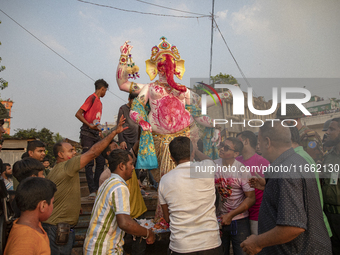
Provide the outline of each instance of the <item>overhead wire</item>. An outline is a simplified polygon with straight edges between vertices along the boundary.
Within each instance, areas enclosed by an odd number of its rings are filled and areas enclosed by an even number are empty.
[[[83,3],[84,3],[98,6],[108,8],[119,10],[119,11],[130,12],[147,15],[162,16],[168,17],[185,18],[194,18],[198,19],[199,18],[203,18],[210,17],[210,15],[191,16],[184,16],[178,15],[164,14],[154,13],[137,11],[133,10],[129,10],[116,7],[107,5],[104,5],[96,3],[86,1],[82,0],[76,0]]]
[[[150,15],[163,16],[183,18],[195,18],[212,17],[212,29],[215,22],[216,27],[220,34],[227,48],[243,78],[247,84],[248,87],[252,87],[249,82],[244,73],[240,67],[229,46],[224,37],[215,19],[213,14],[211,15],[207,15],[191,12],[176,9],[163,6],[150,3],[140,0],[136,0],[136,1],[156,6],[158,7],[172,10],[192,14],[199,15],[201,16],[188,16],[170,15],[164,14],[150,13],[124,9],[106,5],[103,5],[82,0],[77,0],[77,1],[102,7],[109,8],[127,12],[132,12],[142,14]],[[96,81],[84,72],[69,61],[58,53],[37,37],[32,33],[25,28],[15,20],[2,10],[0,8],[0,11],[4,14],[23,29],[41,43],[61,58],[73,67],[93,81]],[[111,93],[122,100],[125,101],[125,100],[121,98],[109,90],[107,90]],[[252,92],[256,95],[255,91]],[[209,64],[212,65],[212,63]],[[212,51],[211,54],[212,56]]]
[[[211,17],[212,21],[212,30],[215,22],[216,27],[220,34],[227,48],[243,78],[247,84],[248,87],[252,87],[251,86],[243,71],[242,70],[239,65],[224,37],[214,17],[214,12],[210,15],[201,14],[197,13],[180,10],[151,3],[141,0],[136,0],[136,1],[154,6],[156,6],[162,8],[191,14],[200,15],[199,17],[170,15],[142,12],[132,10],[128,10],[115,7],[111,6],[94,3],[83,0],[77,0],[77,1],[85,3],[99,6],[104,7],[111,8],[122,11],[131,12],[150,15],[163,16],[175,17],[188,18],[194,18]],[[211,48],[210,65],[209,80],[210,80],[212,65],[212,48],[213,36],[211,36]],[[253,94],[257,96],[254,90],[253,89]],[[213,9],[214,7],[214,0],[213,2]]]
[[[142,3],[147,4],[158,7],[166,9],[180,12],[185,13],[197,15],[203,16],[210,17],[210,15],[202,14],[188,11],[180,10],[172,8],[159,5],[155,4],[140,0],[135,0]]]
[[[0,11],[15,23],[23,29],[33,37],[37,40],[54,53],[62,59],[73,67],[87,77],[93,81],[95,81],[93,78],[88,75],[83,71],[77,67],[53,49],[45,43],[32,33],[15,20],[6,13],[1,9],[0,10]],[[126,100],[123,99],[109,90],[108,91],[117,97],[125,102]]]
[[[241,68],[238,63],[231,50],[222,33],[214,17],[211,18],[213,19],[217,29],[219,32],[225,44],[226,45],[228,50],[236,65],[241,74],[241,75],[247,84],[248,87],[252,87],[251,86],[249,82]],[[256,97],[257,95],[253,89],[253,92]]]

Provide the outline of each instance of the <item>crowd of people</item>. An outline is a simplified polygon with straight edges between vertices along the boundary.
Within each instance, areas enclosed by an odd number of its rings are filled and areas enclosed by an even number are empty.
[[[109,85],[102,79],[95,81],[95,92],[87,98],[75,115],[81,122],[80,138],[83,151],[81,155],[77,155],[74,147],[68,142],[58,142],[52,147],[56,163],[51,169],[46,157],[45,146],[41,141],[30,141],[24,156],[12,166],[6,163],[1,165],[3,185],[8,191],[15,190],[15,198],[12,204],[15,220],[9,234],[4,254],[71,254],[75,238],[74,228],[77,224],[81,210],[79,171],[85,169],[90,198],[94,201],[91,218],[84,242],[83,254],[124,254],[124,239],[129,235],[134,237],[131,254],[146,254],[146,245],[155,243],[156,237],[152,229],[140,225],[136,220],[142,218],[147,210],[141,192],[139,178],[141,169],[148,171],[154,188],[158,191],[158,207],[155,218],[163,217],[169,225],[170,239],[168,254],[206,255],[229,254],[232,248],[234,255],[249,254],[340,254],[340,235],[339,231],[340,199],[339,169],[340,163],[340,118],[331,119],[327,123],[324,139],[301,123],[302,114],[295,105],[287,105],[287,115],[281,116],[279,109],[276,119],[291,119],[286,127],[279,122],[264,122],[257,135],[250,131],[242,131],[235,137],[228,137],[211,147],[212,134],[206,131],[202,149],[197,147],[198,135],[196,123],[211,129],[209,118],[198,114],[196,107],[201,100],[190,101],[194,96],[182,85],[173,83],[173,75],[183,75],[182,63],[176,47],[170,45],[163,36],[162,43],[152,49],[152,56],[147,64],[150,78],[160,74],[160,81],[146,85],[128,82],[126,64],[131,48],[126,42],[121,49],[122,54],[117,70],[117,81],[121,89],[130,92],[128,102],[119,109],[116,128],[104,136],[100,129],[102,106],[100,98],[104,97]],[[4,132],[2,125],[8,114],[0,103],[0,134]],[[149,113],[145,114],[144,110],[149,101],[150,105]],[[213,150],[219,151],[217,157]],[[118,134],[118,141],[113,140]]]
[[[339,220],[339,186],[338,182],[340,139],[340,118],[327,121],[323,143],[317,133],[302,125],[297,108],[292,106],[287,113],[297,124],[287,128],[278,123],[267,122],[259,129],[258,136],[250,131],[242,131],[235,137],[228,137],[219,145],[219,158],[214,161],[196,147],[188,137],[178,136],[169,143],[169,152],[176,167],[163,176],[159,182],[158,193],[164,219],[169,222],[171,235],[169,247],[170,254],[229,254],[231,246],[235,254],[339,254],[339,236],[337,224]],[[155,234],[150,230],[139,225],[134,219],[142,217],[147,210],[141,194],[138,172],[134,168],[139,145],[139,128],[132,132],[126,132],[136,124],[127,120],[130,112],[121,110],[129,107],[133,99],[130,94],[129,103],[121,107],[116,130],[84,149],[82,155],[76,156],[75,148],[70,143],[60,142],[55,144],[53,148],[56,164],[51,170],[45,152],[45,145],[40,141],[29,141],[26,154],[12,166],[3,162],[1,176],[7,190],[16,190],[14,204],[15,220],[6,245],[5,254],[71,254],[75,238],[74,228],[78,221],[80,209],[80,193],[79,170],[90,165],[93,179],[93,160],[103,157],[105,167],[97,173],[99,177],[89,181],[95,187],[94,194],[89,196],[95,198],[91,219],[84,243],[84,254],[123,254],[124,234],[129,234],[140,238],[135,242],[132,254],[145,254],[146,246],[155,242]],[[195,177],[194,170],[206,166],[230,170],[202,173]],[[267,171],[276,167],[293,167],[296,171]],[[98,126],[86,117],[88,126],[93,128]],[[104,82],[102,87],[96,84],[96,92],[105,86]],[[118,134],[118,144],[113,138]],[[40,245],[32,245],[32,239]],[[81,128],[81,136],[86,136]]]

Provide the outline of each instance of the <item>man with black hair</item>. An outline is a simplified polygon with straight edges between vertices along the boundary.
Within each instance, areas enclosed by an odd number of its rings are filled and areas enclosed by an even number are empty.
[[[244,165],[235,158],[239,156],[243,149],[243,143],[238,139],[234,137],[228,137],[222,144],[219,151],[220,158],[214,161],[222,170],[215,172],[215,183],[220,195],[222,199],[222,205],[218,215],[221,215],[222,221],[222,243],[225,250],[225,254],[229,254],[230,242],[232,243],[233,251],[235,255],[244,254],[240,245],[251,233],[250,230],[249,214],[248,209],[255,204],[256,199],[254,189],[250,187],[248,182],[251,177],[250,173],[246,169]]]
[[[129,127],[130,128],[123,132],[118,135],[118,141],[121,148],[130,151],[130,150],[137,141],[138,139],[139,126],[136,122],[131,119],[129,115],[131,108],[132,103],[134,99],[139,95],[135,93],[131,93],[129,94],[128,103],[123,105],[119,108],[118,117],[117,121],[123,115],[126,119],[126,121],[124,125]]]
[[[27,157],[23,159],[14,163],[13,168],[13,175],[16,181],[14,187],[15,185],[14,189],[17,190],[19,183],[29,177],[36,177],[45,178],[44,173],[44,168],[43,164],[36,159],[29,157]],[[20,217],[20,211],[17,205],[15,200],[13,200],[12,205],[15,215],[15,217]]]
[[[84,254],[123,254],[123,239],[125,232],[137,236],[143,236],[148,244],[152,244],[155,240],[155,235],[153,231],[142,227],[130,217],[130,212],[129,191],[125,182],[131,178],[134,170],[134,164],[131,153],[121,149],[116,149],[111,152],[108,158],[109,166],[111,173],[111,177],[105,181],[99,189],[91,215],[91,219],[84,243]]]
[[[257,142],[257,138],[255,134],[251,131],[247,130],[237,134],[237,138],[243,143],[243,148],[240,156],[236,157],[236,160],[240,162],[250,169],[251,177],[264,177],[263,172],[263,167],[269,166],[269,162],[261,156],[256,153]],[[251,234],[258,234],[258,216],[262,200],[263,194],[263,190],[255,188],[255,193],[256,201],[254,205],[249,208],[249,218]]]
[[[215,212],[215,193],[214,176],[213,172],[207,172],[203,170],[207,167],[213,167],[216,165],[210,160],[203,160],[200,162],[191,162],[194,158],[195,154],[202,159],[201,154],[197,148],[193,148],[190,139],[186,137],[176,137],[170,142],[169,147],[171,157],[177,166],[161,178],[158,191],[160,203],[163,211],[164,219],[170,223],[170,229],[171,233],[169,249],[169,254],[174,254],[222,255],[222,248],[219,233],[219,229]]]
[[[322,187],[324,202],[324,209],[330,225],[333,235],[331,238],[332,244],[333,254],[340,254],[340,227],[339,229],[340,221],[340,181],[339,177],[340,155],[340,118],[334,118],[330,123],[326,132],[327,136],[325,140],[324,146],[333,148],[326,154],[322,164],[326,170],[327,175],[323,180]]]
[[[101,130],[99,130],[98,126],[100,122],[102,114],[102,104],[100,98],[104,97],[109,85],[104,79],[100,79],[95,82],[95,92],[87,98],[83,105],[80,108],[75,115],[83,124],[81,128],[80,133],[81,145],[83,149],[82,153],[86,153],[94,144],[100,140],[100,134]],[[90,197],[94,198],[98,189],[99,185],[99,178],[104,169],[105,161],[103,157],[99,154],[96,158],[96,166],[94,175],[93,170],[94,162],[93,160],[88,163],[85,168],[86,173],[86,177],[90,193]],[[119,117],[118,123],[120,119]]]
[[[45,148],[45,144],[42,142],[38,140],[33,140],[35,141],[29,141],[27,145],[27,150],[29,157],[33,158],[41,162],[42,162],[44,158],[46,155]]]
[[[29,155],[27,151],[25,152],[21,155],[21,159],[23,159],[29,157]]]
[[[13,190],[13,177],[11,165],[7,163],[3,163],[1,170],[1,176],[6,186],[6,189],[9,190]]]
[[[51,254],[49,243],[49,239],[46,233],[42,227],[41,222],[47,220],[50,216],[53,210],[54,193],[57,191],[56,186],[52,181],[42,178],[32,178],[27,178],[20,183],[17,189],[15,198],[17,205],[21,212],[20,218],[14,221],[9,236],[4,253],[6,255],[19,255],[23,254],[27,255],[44,254]]]
[[[27,144],[27,150],[21,157],[21,159],[28,158],[28,157],[36,160],[40,162],[42,162],[46,154],[45,149],[45,144],[42,142],[38,140],[32,140],[34,141],[29,141]],[[16,175],[19,175],[22,170],[21,171],[19,166],[16,170],[17,174],[14,174],[13,183],[14,190],[16,190],[18,185],[19,185],[20,180],[17,179]],[[35,171],[34,174],[30,175],[25,175],[24,178],[34,175],[38,176],[39,177],[46,177],[45,173],[43,171],[43,176],[38,175],[38,172]],[[34,169],[26,169],[30,171]],[[37,164],[36,162],[32,164]],[[13,167],[14,169],[14,164]]]
[[[132,218],[138,218],[146,212],[147,210],[142,194],[140,190],[140,186],[141,184],[137,177],[137,175],[136,168],[133,172],[132,178],[126,181],[130,194],[130,214]],[[112,143],[103,151],[102,155],[108,160],[109,155],[112,151],[117,149],[121,149],[119,145],[114,141],[112,141]],[[111,176],[111,172],[109,168],[106,168],[100,177],[100,181],[99,182],[100,186]],[[129,152],[130,152],[133,158],[134,163],[136,163],[136,156],[138,149],[138,141],[132,148]]]
[[[295,152],[292,147],[291,138],[291,133],[288,127],[282,126],[280,122],[275,122],[267,121],[260,127],[258,139],[260,148],[263,156],[270,162],[270,167],[265,174],[267,183],[265,187],[259,215],[259,225],[258,229],[259,235],[251,235],[240,245],[247,254],[255,254],[259,253],[265,255],[283,255],[298,254],[303,255],[316,254],[331,255],[331,245],[327,231],[323,220],[321,204],[314,175],[311,171],[299,171],[307,165],[308,167],[308,162]]]
[[[43,175],[44,168],[43,164],[36,159],[29,157],[28,157],[14,163],[13,168],[13,176],[17,179],[19,183],[23,180],[29,177],[38,177],[45,178],[44,173]]]
[[[118,137],[119,147],[128,151],[130,151],[139,140],[140,128],[138,124],[130,118],[130,113],[131,107],[133,100],[139,95],[135,93],[130,93],[128,99],[128,103],[121,106],[118,113],[118,117],[117,121],[122,115],[126,118],[126,123],[123,125],[129,127],[128,129],[118,135]],[[154,188],[157,190],[158,186],[158,184],[154,178],[151,172],[151,168],[145,171],[147,171],[147,175],[152,186]],[[138,168],[137,173],[141,171],[142,170]],[[137,145],[137,149],[138,151],[138,147]],[[136,154],[137,156],[137,151]]]
[[[58,190],[55,195],[54,210],[50,218],[42,224],[50,239],[51,250],[53,255],[64,254],[71,254],[73,243],[75,239],[74,228],[78,221],[81,206],[80,193],[79,171],[98,156],[110,143],[117,133],[119,133],[126,129],[121,126],[124,124],[124,119],[122,116],[116,130],[107,135],[105,138],[95,144],[86,152],[78,156],[76,156],[75,148],[70,144],[66,142],[60,142],[55,144],[53,148],[53,152],[56,159],[56,164],[47,177],[57,185]],[[68,238],[64,244],[56,243],[57,231],[57,225],[62,224],[68,226],[69,232]]]
[[[129,197],[130,205],[130,215],[132,219],[145,219],[144,214],[147,210],[140,188],[139,183],[136,172],[134,169],[131,179],[127,180],[126,183],[129,190],[130,198]],[[131,255],[141,255],[145,254],[146,246],[146,242],[142,238],[138,237],[133,239]],[[109,156],[113,150],[120,149],[120,146],[113,140],[110,145],[101,153],[109,161]],[[107,167],[103,172],[100,177],[99,183],[100,187],[105,181],[111,177],[111,170]],[[137,154],[138,146],[138,141],[130,151],[130,152],[133,157],[134,164],[136,159],[135,155]],[[128,238],[126,234],[125,238]]]
[[[50,166],[50,162],[48,158],[46,157],[45,157],[42,162],[45,168],[44,173],[45,178],[49,173],[51,170]]]

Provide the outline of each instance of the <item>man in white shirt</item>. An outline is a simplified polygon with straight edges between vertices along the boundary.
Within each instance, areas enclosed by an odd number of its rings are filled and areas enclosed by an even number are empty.
[[[192,146],[189,138],[185,137],[176,137],[169,145],[170,154],[172,159],[178,166],[163,176],[160,182],[158,191],[160,203],[162,207],[165,220],[170,223],[171,236],[170,237],[169,254],[175,255],[179,254],[214,255],[223,255],[221,242],[214,204],[216,195],[215,197],[214,173],[203,172],[207,167],[216,166],[211,160],[206,160],[194,163],[189,161],[194,155],[197,149],[191,151]],[[202,170],[203,174],[197,173],[198,169]]]

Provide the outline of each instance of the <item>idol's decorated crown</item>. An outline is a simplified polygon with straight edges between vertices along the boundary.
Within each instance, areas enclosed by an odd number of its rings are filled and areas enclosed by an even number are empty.
[[[165,41],[168,40],[163,36],[160,38],[161,42],[157,45],[159,46],[154,46],[151,50],[151,55],[150,59],[146,60],[146,71],[150,78],[150,80],[153,80],[156,76],[158,72],[157,69],[157,63],[160,59],[164,60],[166,58],[162,55],[168,54],[171,55],[176,63],[176,70],[175,70],[178,74],[175,75],[181,80],[185,71],[184,63],[185,61],[179,57],[181,56],[180,55],[176,46],[172,46],[169,42]]]

